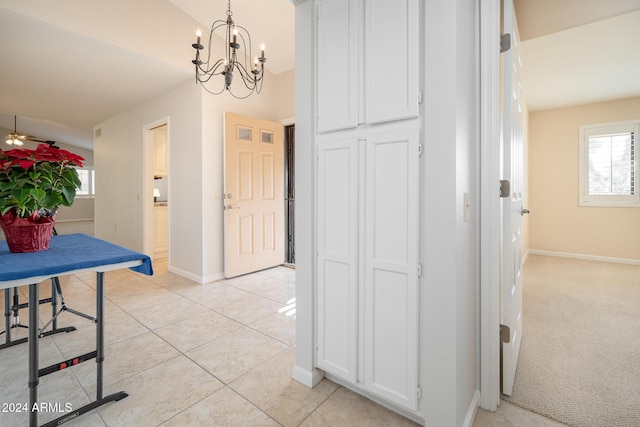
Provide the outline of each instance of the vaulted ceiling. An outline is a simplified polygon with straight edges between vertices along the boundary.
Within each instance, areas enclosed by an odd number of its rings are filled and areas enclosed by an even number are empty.
[[[635,54],[640,43],[640,0],[514,0],[515,9],[522,42],[522,81],[525,100],[530,111],[540,110],[640,96],[640,56]]]
[[[144,101],[159,95],[193,78],[192,60],[196,29],[200,27],[205,33],[215,19],[226,19],[227,2],[219,0],[125,0],[94,1],[78,0],[0,0],[0,128],[14,129],[14,115],[18,116],[18,131],[91,149],[93,126]],[[294,68],[294,7],[290,0],[234,0],[231,5],[235,22],[249,29],[256,49],[262,40],[266,43],[268,60],[266,67],[270,73],[277,74]]]
[[[214,20],[226,17],[227,2],[222,0],[111,0],[102,2],[81,0],[0,0],[0,128],[13,129],[13,116],[18,114],[18,130],[32,135],[91,148],[93,125],[194,78],[191,64],[196,27],[207,29]],[[515,0],[524,52],[523,78],[527,103],[532,110],[617,98],[640,96],[640,58],[635,54],[640,37],[640,0]],[[250,31],[254,44],[266,43],[269,61],[265,65],[275,75],[294,68],[294,7],[291,0],[232,0],[233,18]]]

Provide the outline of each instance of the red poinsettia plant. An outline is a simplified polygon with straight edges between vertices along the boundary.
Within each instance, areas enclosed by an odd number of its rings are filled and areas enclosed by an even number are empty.
[[[74,201],[77,189],[80,188],[81,182],[75,167],[82,167],[84,159],[80,156],[63,149],[46,144],[39,144],[36,149],[27,149],[17,148],[5,151],[0,149],[0,215],[10,214],[15,217],[28,218],[36,222],[42,217],[54,216],[59,206],[71,206]]]

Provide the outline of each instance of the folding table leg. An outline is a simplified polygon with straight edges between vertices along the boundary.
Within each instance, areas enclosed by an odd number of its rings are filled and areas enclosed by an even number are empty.
[[[4,291],[4,297],[5,319],[5,334],[6,344],[9,344],[11,341],[11,324],[10,320],[11,316],[10,295],[10,289],[6,288]]]
[[[103,392],[103,372],[104,350],[104,272],[97,272],[96,283],[96,315],[97,319],[96,330],[96,339],[97,355],[96,359],[97,375],[97,393],[96,400],[101,400]]]
[[[39,324],[38,314],[39,289],[38,284],[31,284],[29,287],[29,295],[28,299],[29,305],[29,326],[28,330],[29,362],[29,408],[30,412],[29,423],[30,427],[37,427],[38,423],[38,411],[34,410],[34,406],[37,402],[37,391],[39,380],[38,374],[39,352],[38,344]]]
[[[59,281],[58,277],[55,277],[51,278],[51,296],[52,318],[53,318],[52,325],[52,330],[56,331],[57,327],[57,316],[56,318],[57,310],[57,302],[58,296],[56,290],[56,281]]]
[[[42,427],[56,427],[81,415],[108,403],[118,401],[129,395],[124,391],[117,392],[103,397],[103,372],[104,350],[104,272],[97,272],[96,289],[96,354],[96,400],[86,405],[56,419],[44,424]]]

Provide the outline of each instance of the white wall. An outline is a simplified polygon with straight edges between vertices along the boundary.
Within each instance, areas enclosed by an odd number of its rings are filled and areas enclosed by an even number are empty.
[[[312,101],[315,97],[311,79],[300,77],[313,75],[315,67],[315,38],[313,29],[315,20],[314,1],[300,0],[296,2],[296,61],[295,102],[296,119],[295,138],[296,142],[295,159],[296,206],[295,211],[296,263],[296,361],[293,374],[295,379],[310,387],[315,385],[323,378],[323,373],[315,368],[314,307],[315,271],[314,267],[315,247],[314,233],[315,221],[314,190],[315,160],[314,139],[315,107]]]
[[[479,178],[479,69],[479,47],[478,43],[479,25],[479,17],[478,2],[471,0],[459,0],[457,12],[457,81],[456,168],[456,193],[457,253],[456,257],[457,273],[457,325],[458,329],[456,350],[457,354],[457,414],[456,425],[461,426],[471,410],[475,412],[476,392],[479,387],[478,377],[479,363],[479,314],[477,310],[479,295]],[[464,196],[466,192],[471,207],[465,207]],[[465,209],[469,210],[466,220],[464,214]]]
[[[295,69],[290,70],[279,74],[276,78],[276,116],[278,120],[288,119],[295,117]]]
[[[101,136],[94,138],[94,151],[96,175],[96,195],[95,236],[140,251],[144,249],[143,214],[145,197],[154,197],[146,194],[144,169],[150,163],[144,158],[143,127],[162,118],[170,117],[169,140],[177,142],[169,145],[171,166],[180,172],[171,177],[171,185],[181,189],[171,193],[172,212],[178,218],[190,214],[200,219],[202,208],[200,193],[201,181],[200,160],[202,156],[201,149],[201,90],[191,81],[155,99],[131,109],[95,126],[95,130],[100,129]],[[182,228],[183,233],[176,236],[172,243],[179,245],[189,242],[196,245],[201,239],[200,221],[190,219]],[[200,251],[177,251],[174,263],[186,271],[198,271],[201,267]]]
[[[261,94],[240,101],[227,94],[212,95],[204,91],[191,80],[158,97],[120,114],[96,126],[102,135],[94,140],[96,176],[96,213],[95,236],[140,251],[144,251],[144,216],[152,206],[152,185],[148,185],[145,172],[150,167],[151,157],[145,155],[143,128],[162,119],[168,121],[169,143],[169,242],[169,270],[203,283],[223,277],[223,224],[224,214],[222,201],[223,187],[223,112],[228,111],[273,120],[275,116],[274,88],[276,78],[268,74]]]
[[[636,207],[579,206],[579,127],[583,125],[640,119],[640,97],[547,110],[536,111],[529,113],[529,148],[530,206],[532,213],[529,217],[531,234],[530,239],[530,249],[539,251],[595,257],[612,258],[629,262],[640,261],[640,245],[637,238],[640,234],[640,210]]]
[[[421,378],[423,388],[426,426],[462,426],[469,410],[474,411],[474,398],[477,388],[477,300],[478,296],[477,237],[478,224],[477,151],[478,140],[476,63],[477,59],[477,31],[476,2],[469,0],[446,2],[427,0],[425,15],[425,120],[422,189],[421,257],[425,267],[421,283],[423,314],[421,326],[426,332],[427,339],[420,343],[424,366]],[[463,195],[468,192],[473,205],[470,221],[465,223]]]

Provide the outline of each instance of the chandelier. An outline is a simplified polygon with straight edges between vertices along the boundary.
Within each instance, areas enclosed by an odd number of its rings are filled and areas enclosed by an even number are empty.
[[[197,30],[197,42],[191,46],[196,50],[196,56],[192,62],[195,66],[196,76],[196,83],[201,83],[203,88],[209,92],[216,95],[227,91],[236,98],[243,99],[249,97],[253,92],[260,93],[262,88],[264,73],[264,64],[267,60],[264,55],[265,50],[264,43],[260,47],[260,56],[255,56],[252,63],[251,37],[245,28],[234,23],[229,0],[226,20],[217,20],[212,24],[206,54],[201,57],[200,52],[204,47],[201,43],[201,31]],[[212,44],[214,32],[220,28],[224,35],[219,36],[225,40],[224,48],[225,52],[224,57],[218,59],[212,58]],[[234,74],[240,77],[242,82],[246,89],[234,93],[231,88]],[[208,88],[215,84],[210,80],[216,76],[223,76],[223,79],[213,79],[221,81],[222,85],[218,81],[218,88],[214,89]],[[244,57],[242,62],[237,56]]]
[[[17,116],[14,116],[14,130],[13,132],[9,132],[6,136],[6,143],[10,145],[21,146],[23,145],[25,140],[28,139],[27,136],[17,133]]]

